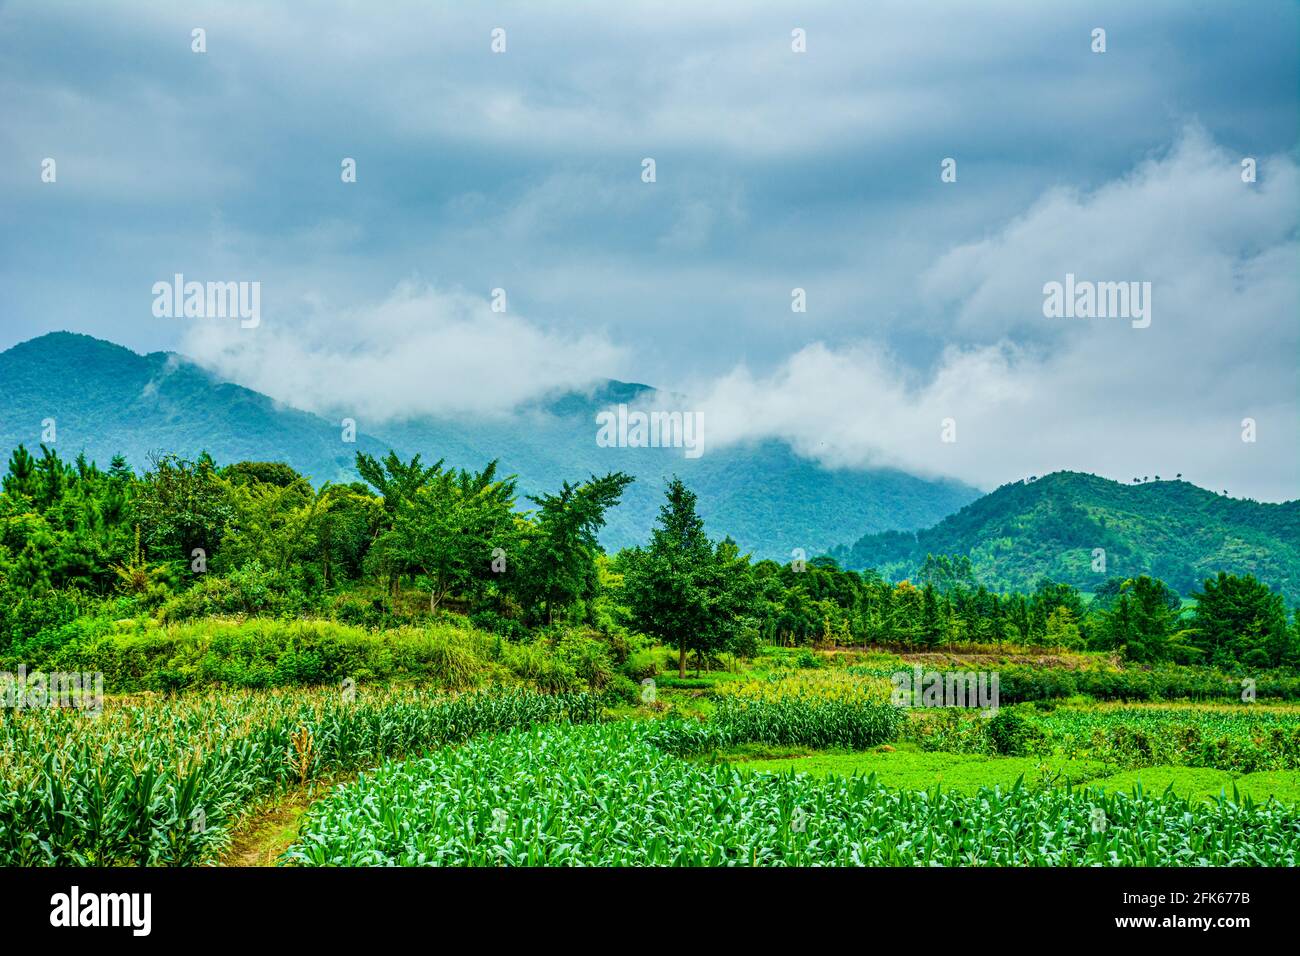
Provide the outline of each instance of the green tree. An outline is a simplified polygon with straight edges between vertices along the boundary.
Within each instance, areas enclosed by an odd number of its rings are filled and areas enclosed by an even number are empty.
[[[745,626],[753,607],[754,589],[747,558],[740,556],[733,542],[724,541],[714,546],[705,535],[703,523],[696,511],[696,496],[675,476],[670,482],[648,547],[629,550],[623,588],[631,616],[637,629],[679,650],[679,675],[685,677],[687,652],[694,651],[702,656],[722,648],[737,629]]]
[[[559,493],[530,496],[529,500],[540,506],[535,521],[526,528],[521,552],[508,579],[512,588],[529,618],[552,623],[557,613],[579,601],[588,600],[595,596],[598,584],[595,560],[600,551],[597,535],[605,523],[606,512],[618,503],[624,490],[634,479],[618,471],[601,477],[593,476],[580,486],[564,483]]]
[[[1281,664],[1288,655],[1289,639],[1284,600],[1251,575],[1239,576],[1220,572],[1217,577],[1205,580],[1200,591],[1192,593],[1196,606],[1192,622],[1192,640],[1215,666],[1230,666],[1234,660],[1251,667],[1269,667]]]
[[[1128,659],[1139,662],[1152,662],[1169,659],[1175,656],[1178,619],[1169,602],[1170,589],[1160,581],[1144,575],[1124,582],[1111,609],[1102,613],[1102,635],[1107,647],[1123,650]]]
[[[210,457],[204,455],[194,462],[170,454],[154,459],[152,470],[146,473],[140,487],[135,506],[148,550],[157,557],[169,561],[180,560],[189,561],[195,548],[202,548],[209,559],[218,551],[234,512],[228,493],[229,486],[222,481]]]
[[[497,462],[492,461],[478,474],[464,469],[443,471],[439,465],[428,483],[402,495],[393,520],[393,526],[376,541],[375,548],[399,572],[422,573],[429,581],[430,611],[434,611],[451,593],[477,594],[488,584],[494,548],[509,549],[514,539],[514,479],[496,479]]]

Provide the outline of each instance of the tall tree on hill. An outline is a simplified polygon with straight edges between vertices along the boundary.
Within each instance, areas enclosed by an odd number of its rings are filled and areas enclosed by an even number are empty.
[[[747,558],[738,554],[733,544],[725,541],[715,547],[705,535],[703,523],[696,511],[696,496],[675,476],[670,483],[648,548],[626,551],[627,567],[623,590],[636,628],[678,649],[680,677],[685,677],[687,652],[694,651],[702,655],[721,649],[753,609],[754,589]]]

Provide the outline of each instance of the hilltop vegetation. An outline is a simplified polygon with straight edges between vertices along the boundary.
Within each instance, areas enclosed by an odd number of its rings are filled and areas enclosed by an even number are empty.
[[[850,546],[830,551],[846,568],[874,568],[892,580],[917,577],[930,554],[969,558],[974,582],[1000,592],[1032,589],[1042,577],[1092,592],[1111,577],[1126,579],[1144,575],[1160,579],[1185,596],[1218,571],[1239,575],[1249,574],[1268,583],[1292,602],[1300,601],[1300,500],[1272,505],[1213,493],[1182,480],[1157,480],[1125,484],[1086,474],[1060,471],[1033,481],[1006,484],[929,528],[915,532],[889,531],[864,535]],[[1095,569],[1094,549],[1104,549],[1105,568]]]

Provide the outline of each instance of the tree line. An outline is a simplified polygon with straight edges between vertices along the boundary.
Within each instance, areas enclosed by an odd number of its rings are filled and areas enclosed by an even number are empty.
[[[11,456],[0,490],[0,648],[22,643],[101,602],[118,602],[123,613],[377,613],[455,611],[510,639],[556,625],[631,628],[677,649],[682,674],[689,655],[753,654],[761,644],[826,647],[883,644],[919,649],[965,644],[1033,646],[1117,651],[1130,660],[1258,668],[1300,665],[1300,610],[1289,619],[1282,597],[1249,575],[1218,574],[1189,595],[1191,606],[1158,578],[1111,579],[1089,596],[1066,584],[1043,580],[1029,593],[1000,594],[978,584],[969,558],[930,554],[911,580],[889,581],[876,571],[846,571],[830,556],[786,563],[753,560],[728,538],[712,540],[698,514],[695,495],[679,480],[669,481],[658,519],[645,545],[606,556],[597,541],[606,517],[633,479],[617,471],[520,500],[515,477],[499,475],[496,461],[477,471],[396,456],[356,455],[357,482],[317,487],[285,464],[247,461],[220,466],[209,457],[159,456],[139,475],[119,455],[104,470],[80,456],[68,463],[44,445],[36,456],[20,445]]]

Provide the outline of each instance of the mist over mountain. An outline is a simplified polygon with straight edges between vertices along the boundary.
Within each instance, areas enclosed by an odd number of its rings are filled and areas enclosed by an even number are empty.
[[[358,419],[354,443],[344,442],[342,422],[289,407],[255,391],[223,381],[174,352],[144,354],[89,336],[58,331],[24,342],[0,354],[0,444],[6,452],[21,443],[32,449],[40,444],[44,420],[54,419],[55,448],[66,459],[81,453],[103,465],[120,452],[140,471],[154,454],[171,453],[192,457],[206,450],[221,464],[242,460],[282,460],[319,483],[356,480],[355,453],[415,455],[461,467],[478,467],[497,457],[503,473],[518,475],[521,495],[556,490],[564,480],[578,482],[593,474],[620,469],[638,478],[611,514],[601,540],[609,549],[644,542],[659,509],[665,478],[676,473],[699,494],[701,512],[713,537],[729,535],[754,556],[788,561],[797,547],[812,556],[844,541],[848,533],[920,528],[932,524],[978,497],[978,491],[957,481],[924,479],[894,470],[828,470],[791,452],[783,442],[769,441],[710,449],[706,430],[703,456],[688,459],[680,448],[601,448],[596,441],[596,412],[646,395],[648,386],[610,381],[589,394],[573,393],[523,407],[509,416],[446,418],[425,416],[373,425]]]

